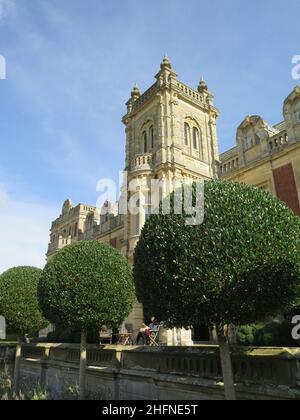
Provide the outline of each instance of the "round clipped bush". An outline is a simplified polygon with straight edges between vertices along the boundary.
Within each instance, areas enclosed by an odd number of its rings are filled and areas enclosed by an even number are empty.
[[[52,322],[78,331],[99,328],[103,325],[111,326],[120,325],[129,314],[135,301],[135,290],[132,278],[132,272],[125,259],[118,251],[106,244],[96,241],[83,241],[71,246],[66,247],[57,253],[45,267],[39,286],[39,295],[40,305],[46,317]]]
[[[0,277],[0,313],[4,315],[9,329],[23,336],[26,333],[35,333],[47,325],[47,322],[40,312],[38,304],[37,293],[38,284],[42,273],[42,270],[32,267],[16,267],[4,272]]]
[[[197,226],[187,226],[185,215],[152,215],[145,225],[135,252],[134,263],[134,275],[138,298],[144,305],[147,313],[154,313],[169,326],[184,327],[201,324],[209,326],[216,325],[220,343],[224,346],[223,362],[228,366],[229,362],[226,346],[226,325],[231,324],[242,325],[254,322],[276,314],[290,305],[299,294],[300,274],[300,219],[280,201],[264,191],[239,183],[216,181],[205,182],[204,223]],[[196,184],[193,190],[194,205],[196,203]],[[233,386],[226,397],[234,397]],[[174,201],[174,193],[170,201]]]
[[[17,333],[18,337],[15,360],[14,383],[14,388],[15,392],[19,392],[19,377],[20,369],[21,349],[24,333],[36,333],[41,329],[47,326],[48,323],[42,315],[39,309],[37,295],[38,284],[43,270],[32,267],[16,267],[4,272],[0,277],[0,314],[4,315],[9,329]]]
[[[186,226],[186,217],[179,215],[152,215],[145,225],[135,252],[134,275],[138,297],[144,305],[147,313],[153,313],[168,324],[177,327],[205,324],[209,326],[233,324],[242,325],[272,316],[293,302],[299,292],[300,272],[300,220],[281,202],[267,193],[241,183],[211,181],[205,183],[205,216],[203,224],[196,226]]]
[[[43,312],[51,322],[72,330],[76,330],[81,333],[80,367],[79,382],[79,397],[82,401],[85,397],[85,376],[87,352],[87,330],[99,329],[104,325],[111,327],[119,326],[130,313],[136,300],[135,291],[132,275],[132,271],[124,257],[116,250],[109,245],[96,241],[83,241],[71,246],[66,247],[57,253],[50,261],[45,268],[39,286],[39,301]]]

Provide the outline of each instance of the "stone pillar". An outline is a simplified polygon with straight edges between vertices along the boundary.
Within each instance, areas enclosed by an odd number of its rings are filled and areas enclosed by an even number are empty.
[[[5,340],[6,338],[6,322],[4,317],[2,316],[0,316],[0,340]]]
[[[167,346],[191,346],[193,345],[192,336],[192,331],[190,330],[180,329],[176,328],[172,329],[164,329],[164,328],[160,330],[159,338],[160,342],[166,345]]]
[[[212,328],[214,329],[210,329],[210,342],[213,344],[218,344],[218,340],[216,327]]]

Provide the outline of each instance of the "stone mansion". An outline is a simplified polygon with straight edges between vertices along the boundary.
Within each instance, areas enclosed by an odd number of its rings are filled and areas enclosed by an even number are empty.
[[[61,215],[52,223],[50,243],[47,254],[48,259],[64,246],[83,240],[95,239],[109,243],[120,251],[132,265],[134,250],[148,213],[150,185],[152,179],[163,180],[171,183],[173,179],[186,180],[207,180],[218,177],[229,180],[244,182],[268,191],[286,202],[300,217],[300,87],[296,87],[284,102],[283,111],[284,121],[271,127],[261,116],[248,116],[237,129],[236,147],[219,156],[216,122],[220,112],[214,105],[214,97],[203,79],[195,90],[180,81],[169,60],[165,57],[155,78],[155,82],[143,95],[135,85],[127,104],[127,112],[123,118],[126,134],[126,149],[125,170],[127,174],[127,183],[123,188],[127,189],[130,182],[134,181],[136,192],[131,189],[127,193],[127,200],[134,193],[141,196],[146,207],[136,215],[127,215],[119,214],[118,203],[106,204],[107,211],[100,211],[93,206],[85,204],[74,206],[70,200],[65,201]],[[133,329],[139,328],[143,319],[142,305],[136,305],[132,314],[126,322]],[[184,337],[179,336],[179,343],[184,345]]]

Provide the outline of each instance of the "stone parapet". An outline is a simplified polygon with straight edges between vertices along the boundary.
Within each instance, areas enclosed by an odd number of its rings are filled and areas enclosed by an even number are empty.
[[[105,399],[118,400],[149,399],[147,400],[164,399],[174,400],[179,399],[223,399],[223,388],[218,346],[170,347],[162,347],[154,348],[148,347],[96,346],[89,346],[88,351],[87,386],[90,392],[106,392]],[[232,352],[234,371],[238,394],[240,399],[255,399],[280,400],[300,399],[300,349],[276,348],[234,348]],[[59,398],[67,386],[76,386],[79,366],[79,345],[45,344],[37,345],[24,345],[22,355],[22,375],[24,383],[30,382],[48,387]],[[5,353],[2,346],[0,352]]]

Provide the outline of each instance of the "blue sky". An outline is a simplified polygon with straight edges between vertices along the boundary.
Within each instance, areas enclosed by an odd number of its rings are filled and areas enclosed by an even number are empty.
[[[196,88],[202,74],[215,96],[215,103],[222,113],[218,126],[220,151],[234,146],[236,128],[247,114],[260,114],[272,124],[282,120],[282,102],[297,82],[291,78],[292,57],[300,53],[299,30],[300,0],[253,0],[249,2],[238,0],[151,0],[0,0],[0,54],[7,59],[7,80],[0,80],[0,231],[0,271],[14,262],[42,264],[47,245],[50,222],[57,214],[64,199],[70,197],[75,202],[95,203],[97,199],[96,183],[99,178],[117,178],[124,165],[124,128],[121,121],[127,99],[135,82],[143,91],[152,84],[163,56],[166,52],[182,81]]]

